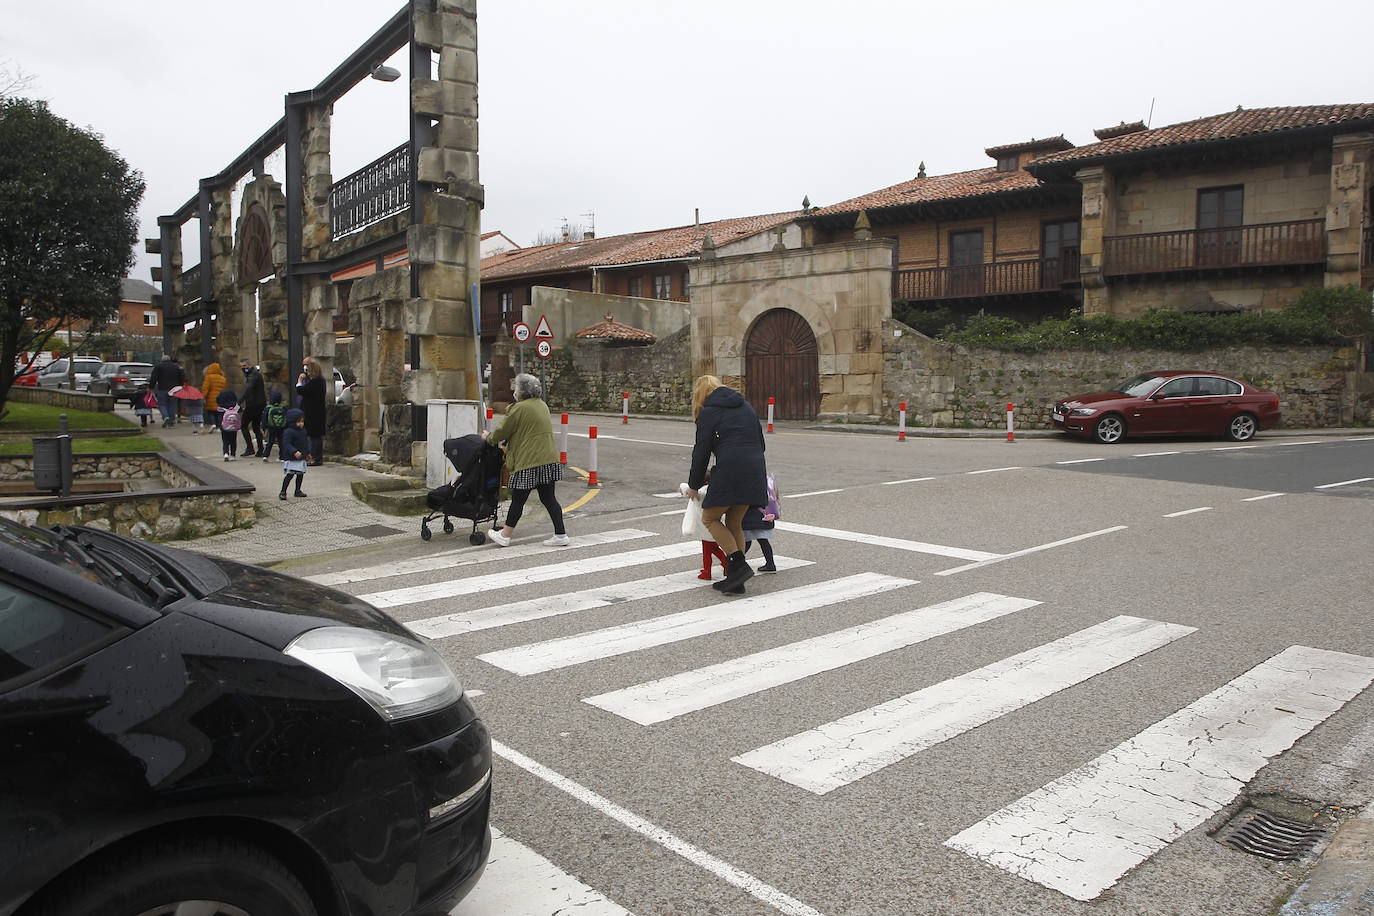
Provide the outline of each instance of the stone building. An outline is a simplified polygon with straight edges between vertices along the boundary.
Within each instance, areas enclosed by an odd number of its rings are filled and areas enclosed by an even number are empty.
[[[283,117],[218,174],[201,181],[197,194],[174,213],[160,218],[161,235],[146,246],[162,257],[153,279],[162,281],[166,344],[196,377],[209,361],[229,365],[242,355],[261,365],[270,386],[289,390],[306,355],[318,358],[328,379],[336,358],[346,357],[360,381],[352,409],[336,409],[331,449],[380,451],[387,461],[409,464],[425,429],[423,406],[429,398],[477,399],[480,380],[471,302],[480,256],[482,188],[478,182],[476,0],[411,0],[313,89],[287,94]],[[364,79],[395,81],[402,73],[382,63],[404,49],[409,60],[409,137],[366,167],[336,180],[331,167],[331,121],[334,103]],[[182,232],[194,220],[199,231],[200,264],[183,265]],[[337,352],[341,323],[348,330],[348,353]],[[286,166],[273,176],[267,165],[283,152]]]

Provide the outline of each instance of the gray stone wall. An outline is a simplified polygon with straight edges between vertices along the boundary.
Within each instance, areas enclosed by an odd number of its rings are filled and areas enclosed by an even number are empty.
[[[1144,371],[1167,369],[1212,369],[1279,392],[1285,427],[1329,427],[1371,422],[1374,404],[1369,396],[1358,396],[1355,350],[1314,347],[1271,349],[1240,347],[1189,353],[1155,350],[1061,351],[1027,354],[960,347],[933,340],[892,319],[885,323],[883,421],[895,422],[900,401],[907,401],[909,426],[1005,428],[1007,402],[1016,404],[1016,423],[1019,428],[1049,428],[1049,411],[1055,400],[1067,395],[1111,388],[1112,383]]]
[[[161,478],[161,460],[154,454],[86,455],[73,455],[73,478],[78,479],[126,480],[143,480]],[[32,479],[32,455],[0,457],[0,480]]]
[[[692,380],[690,328],[685,327],[649,347],[615,347],[596,342],[579,342],[565,348],[556,349],[548,360],[526,357],[525,371],[545,379],[548,406],[555,412],[582,410],[621,411],[621,392],[630,392],[632,413],[683,415],[689,413]]]
[[[550,344],[556,347],[566,346],[578,330],[603,321],[607,313],[612,314],[616,322],[650,332],[661,340],[690,324],[692,306],[688,303],[637,297],[621,296],[537,286],[531,288],[531,304],[524,308],[524,319],[533,330],[540,316],[547,316],[554,334]],[[532,340],[527,346],[527,357],[533,352]]]

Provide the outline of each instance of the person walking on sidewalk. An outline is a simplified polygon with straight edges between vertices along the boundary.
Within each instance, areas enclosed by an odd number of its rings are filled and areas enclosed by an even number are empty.
[[[712,587],[730,594],[744,593],[744,582],[753,577],[754,571],[745,561],[742,521],[749,507],[766,505],[768,497],[764,436],[756,413],[739,392],[727,387],[716,376],[704,375],[695,380],[692,400],[696,434],[688,480],[689,495],[695,498],[714,456],[709,489],[702,500],[704,524],[727,555],[726,578],[712,583]]]
[[[512,386],[516,402],[508,411],[500,425],[488,433],[484,431],[482,437],[490,442],[507,442],[505,465],[510,472],[509,485],[511,496],[503,528],[490,533],[491,541],[502,547],[509,546],[529,493],[535,489],[552,522],[554,534],[543,542],[546,546],[565,546],[569,544],[562,513],[555,491],[556,482],[561,479],[561,465],[553,437],[549,410],[543,399],[540,381],[532,375],[522,373],[515,376]]]
[[[300,408],[303,412],[306,432],[310,438],[310,454],[314,456],[309,463],[317,466],[322,464],[323,439],[327,426],[326,399],[326,388],[321,366],[315,358],[307,357],[303,363],[303,369],[298,378],[296,386],[300,399]]]
[[[175,425],[174,405],[170,390],[185,384],[185,372],[179,364],[172,360],[170,354],[164,353],[161,362],[150,372],[149,385],[154,393],[159,411],[162,417],[164,429]]]
[[[267,435],[261,454],[262,461],[267,462],[270,457],[273,445],[277,445],[280,453],[284,457],[281,447],[284,432],[287,427],[286,416],[288,412],[286,406],[282,403],[283,397],[282,392],[278,390],[273,390],[270,396],[270,401],[262,412],[260,421]]]
[[[243,393],[240,399],[243,415],[242,432],[245,444],[239,456],[255,456],[262,454],[263,444],[263,429],[261,423],[262,415],[267,403],[264,381],[261,372],[246,358],[240,358],[239,363],[245,380]]]
[[[294,477],[295,485],[294,496],[303,498],[308,496],[302,489],[303,480],[310,458],[310,440],[305,428],[304,413],[299,409],[290,409],[286,414],[287,425],[282,435],[281,444],[282,467],[284,475],[279,496],[279,500],[286,500],[288,486]]]
[[[130,398],[130,405],[139,419],[141,427],[146,427],[150,421],[152,410],[157,404],[156,398],[147,384],[142,384]]]
[[[205,409],[210,414],[210,423],[213,428],[220,429],[219,395],[227,389],[227,382],[219,363],[213,362],[206,366],[202,378],[201,390],[204,397]]]

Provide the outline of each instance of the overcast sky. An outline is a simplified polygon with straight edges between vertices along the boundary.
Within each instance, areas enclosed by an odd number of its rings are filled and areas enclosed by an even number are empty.
[[[1156,127],[1236,108],[1374,101],[1374,59],[1363,46],[1374,31],[1374,4],[1352,0],[1217,2],[1213,0],[1138,0],[1132,4],[1049,0],[944,5],[908,0],[703,0],[688,4],[647,0],[479,0],[481,179],[486,189],[485,230],[500,229],[522,246],[568,221],[594,225],[599,236],[691,223],[695,207],[705,220],[797,209],[806,194],[818,207],[909,179],[923,159],[931,175],[987,166],[985,147],[1064,133],[1074,143],[1093,142],[1092,129],[1148,117]],[[54,113],[101,133],[148,181],[142,213],[144,237],[156,235],[156,219],[195,196],[198,179],[217,173],[282,116],[284,93],[313,87],[403,5],[395,0],[234,0],[230,3],[201,0],[2,0],[0,59],[34,77],[28,96],[47,99]],[[405,141],[405,80],[386,85],[368,80],[336,107],[333,172],[339,178]],[[152,259],[140,249],[136,276],[147,280]]]

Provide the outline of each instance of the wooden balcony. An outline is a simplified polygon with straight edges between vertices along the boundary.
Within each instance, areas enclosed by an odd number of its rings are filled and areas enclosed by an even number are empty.
[[[1079,253],[1077,248],[1065,248],[1060,258],[1041,258],[996,262],[974,265],[898,270],[894,272],[894,299],[911,301],[1021,295],[1061,291],[1063,287],[1077,283],[1079,279]]]
[[[1104,272],[1110,276],[1140,275],[1184,271],[1320,264],[1326,259],[1325,220],[1316,219],[1205,230],[1186,230],[1104,238]]]

